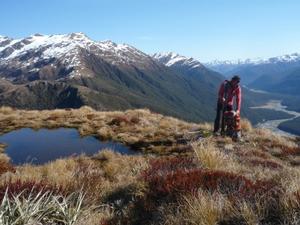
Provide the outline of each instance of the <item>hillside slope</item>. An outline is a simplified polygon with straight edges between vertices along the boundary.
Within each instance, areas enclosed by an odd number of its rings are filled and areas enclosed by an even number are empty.
[[[135,110],[107,112],[96,111],[88,107],[78,109],[33,111],[19,110],[3,107],[0,110],[0,134],[23,127],[41,128],[74,127],[78,129],[81,135],[94,135],[101,139],[118,141],[130,146],[141,154],[133,155],[122,155],[109,150],[105,150],[91,156],[84,155],[61,159],[41,165],[32,165],[28,164],[19,166],[11,165],[7,156],[1,150],[0,159],[0,200],[4,200],[0,208],[6,211],[9,219],[20,218],[9,209],[15,206],[17,199],[27,199],[26,204],[18,201],[18,209],[24,209],[29,206],[44,206],[35,214],[31,214],[33,207],[29,209],[30,217],[26,218],[38,222],[46,218],[55,222],[62,219],[68,220],[68,215],[61,213],[61,208],[71,210],[76,225],[117,224],[147,224],[189,225],[196,224],[262,224],[299,225],[300,199],[300,140],[278,136],[267,130],[253,129],[247,120],[242,122],[244,142],[234,142],[228,137],[215,137],[211,135],[212,127],[208,124],[189,123],[145,110]],[[52,214],[53,208],[45,207],[47,200],[58,198],[65,203]],[[33,192],[24,191],[35,187]],[[44,217],[33,217],[42,213]],[[55,208],[58,201],[50,206]],[[42,192],[48,197],[43,198]],[[5,149],[1,143],[0,148]]]
[[[138,108],[148,108],[153,111],[191,121],[210,121],[214,120],[218,87],[224,79],[222,75],[207,68],[197,60],[173,53],[157,54],[150,56],[129,45],[112,43],[112,41],[93,41],[81,32],[63,35],[42,35],[38,34],[22,39],[12,39],[5,37],[0,37],[0,104],[19,108],[34,109],[77,108],[83,105],[87,105],[99,110],[122,110]],[[273,112],[257,112],[248,107],[261,104],[269,100],[271,96],[251,92],[245,88],[243,98],[242,114],[255,123],[267,118]]]
[[[266,59],[245,60],[231,61],[219,61],[211,62],[204,65],[219,72],[227,76],[234,74],[239,74],[242,79],[242,83],[248,86],[256,89],[265,90],[272,92],[276,92],[284,94],[293,94],[294,84],[291,82],[285,82],[284,88],[279,88],[280,84],[294,71],[300,68],[300,55],[297,53],[287,55],[279,56]]]
[[[300,97],[300,88],[299,90],[300,84],[300,67],[294,70],[283,78],[279,80],[279,81],[272,85],[268,88],[269,90],[271,89],[276,92],[281,93],[285,93],[298,96]]]
[[[0,41],[0,77],[10,82],[14,85],[29,84],[39,81],[52,82],[47,87],[59,87],[63,82],[78,93],[78,103],[69,104],[74,106],[85,104],[101,110],[120,110],[132,108],[148,108],[154,111],[190,120],[197,121],[211,120],[215,105],[212,100],[216,99],[216,85],[214,81],[219,81],[222,76],[203,68],[205,72],[192,76],[187,76],[166,66],[144,53],[127,44],[117,44],[110,41],[95,42],[82,33],[74,33],[66,35],[33,35],[25,39],[15,40],[3,37]],[[29,101],[20,99],[21,103],[14,101],[9,105],[27,108],[42,108],[34,102],[38,96],[23,94],[29,99],[33,99],[32,103],[25,104]],[[2,89],[2,98],[1,104],[9,104],[11,93],[4,93],[7,89]],[[48,104],[41,107],[52,108],[65,105],[63,104]],[[15,86],[21,93],[25,90],[19,86]],[[7,95],[8,99],[4,100]],[[49,99],[49,103],[53,100]]]

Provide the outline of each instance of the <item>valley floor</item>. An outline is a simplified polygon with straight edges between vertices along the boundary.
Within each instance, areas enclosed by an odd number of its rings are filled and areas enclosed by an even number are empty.
[[[28,127],[36,129],[43,128],[72,127],[77,128],[81,135],[94,135],[102,140],[112,140],[124,143],[139,152],[144,153],[131,156],[118,154],[108,149],[91,156],[84,155],[57,160],[43,165],[32,165],[28,164],[17,166],[11,165],[4,149],[5,145],[0,145],[1,152],[0,157],[0,197],[4,202],[0,208],[0,212],[12,221],[17,218],[24,224],[79,224],[168,224],[172,225],[197,224],[300,224],[300,139],[283,137],[263,129],[254,129],[248,121],[242,121],[243,137],[242,142],[234,142],[229,138],[212,136],[210,124],[194,124],[157,114],[145,109],[120,112],[103,112],[95,111],[88,107],[83,107],[79,109],[34,111],[16,110],[4,106],[0,110],[0,134],[24,127]],[[14,213],[8,210],[5,204],[12,204],[17,199],[28,199],[37,205],[52,196],[61,196],[62,200],[56,201],[52,204],[65,203],[59,215],[48,211],[43,212],[44,219],[37,213],[33,213],[22,218],[17,212],[29,206],[21,200]],[[84,193],[80,203],[69,196],[77,192]],[[32,197],[42,198],[40,192],[49,197],[36,203]]]
[[[269,129],[278,134],[288,136],[297,136],[300,132],[300,126],[297,126],[297,121],[298,121],[300,117],[300,113],[295,111],[288,110],[287,107],[281,104],[282,101],[276,100],[271,100],[266,104],[262,106],[254,107],[251,108],[254,109],[264,109],[273,110],[274,114],[279,112],[284,113],[290,117],[282,118],[280,118],[268,120],[257,124],[256,127]]]

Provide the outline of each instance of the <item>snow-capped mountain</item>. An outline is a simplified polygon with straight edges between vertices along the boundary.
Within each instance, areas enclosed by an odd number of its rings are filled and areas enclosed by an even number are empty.
[[[45,108],[77,107],[88,105],[101,110],[118,110],[145,107],[157,112],[182,118],[196,121],[213,119],[211,117],[214,107],[212,99],[215,99],[216,91],[220,75],[207,69],[199,62],[190,58],[172,55],[172,62],[168,66],[156,59],[129,45],[112,43],[112,41],[93,41],[81,32],[61,35],[43,35],[37,34],[21,39],[12,39],[4,36],[0,36],[0,105],[7,105],[22,108],[46,109]]]
[[[283,78],[295,69],[300,68],[300,53],[295,53],[264,59],[258,58],[254,59],[240,60],[214,61],[204,64],[209,68],[216,71],[221,73],[226,76],[229,77],[235,74],[239,74],[242,79],[242,83],[254,88],[266,90],[265,88],[266,86],[270,90],[269,86],[275,82],[279,82]]]
[[[242,69],[244,68],[259,67],[269,67],[273,65],[279,65],[285,67],[286,64],[288,66],[287,67],[296,65],[300,64],[300,54],[298,53],[291,53],[293,54],[289,54],[263,59],[265,58],[256,58],[243,60],[239,59],[235,60],[214,60],[210,62],[204,63],[205,66],[223,74],[226,76],[232,75],[234,73],[238,72]],[[259,76],[252,75],[254,76],[252,78],[247,76],[247,83],[251,82],[258,78]]]
[[[148,108],[155,112],[173,116],[192,121],[207,121],[213,119],[218,86],[224,78],[218,73],[208,69],[195,59],[178,55],[174,53],[156,54],[152,57],[129,45],[112,43],[112,41],[93,41],[81,32],[61,35],[43,35],[37,34],[21,39],[16,39],[0,36],[0,106],[6,105],[20,108],[33,109],[74,108],[87,105],[100,110],[122,110],[136,108]]]
[[[176,72],[183,74],[193,80],[194,83],[198,83],[199,87],[201,86],[203,91],[207,90],[207,92],[214,91],[215,93],[219,83],[225,78],[222,75],[205,67],[202,63],[195,59],[190,57],[183,56],[173,52],[169,52],[167,53],[157,53],[151,56],[156,60],[161,63],[170,68]],[[211,86],[208,91],[207,86]]]
[[[290,54],[287,54],[279,56],[267,58],[257,58],[249,59],[241,60],[243,59],[231,60],[214,60],[210,62],[205,63],[203,64],[209,66],[226,65],[239,65],[248,64],[257,65],[262,64],[281,63],[290,63],[300,61],[300,54],[298,53],[294,53]]]
[[[204,67],[201,63],[193,58],[189,57],[190,58],[172,52],[168,52],[166,53],[156,53],[152,55],[152,57],[161,63],[169,67],[179,65],[183,66],[187,66],[191,68],[199,68]]]
[[[0,51],[1,51],[3,46],[7,44],[11,41],[11,39],[5,36],[1,36],[0,34]]]
[[[1,49],[0,47],[1,56],[2,60],[8,61],[6,60],[16,59],[26,55],[28,52],[33,50],[37,52],[42,50],[40,57],[43,59],[54,58],[52,57],[59,58],[65,57],[68,63],[69,61],[74,55],[79,48],[84,48],[103,57],[112,63],[129,63],[137,61],[141,56],[143,57],[147,56],[144,53],[138,50],[131,46],[124,44],[117,44],[109,40],[105,41],[101,41],[97,42],[92,40],[83,33],[70,33],[72,34],[60,35],[44,35],[36,34],[26,38],[13,40],[6,37],[1,36],[0,39]]]
[[[96,56],[113,65],[130,64],[138,64],[144,59],[149,59],[150,57],[144,53],[129,45],[123,44],[117,44],[111,41],[94,41],[89,38],[83,33],[70,33],[72,34],[58,35],[44,35],[36,34],[23,39],[11,39],[0,35],[0,69],[4,67],[8,70],[6,77],[11,80],[15,79],[14,73],[10,77],[10,71],[17,69],[32,75],[33,74],[41,69],[53,70],[59,63],[59,67],[63,67],[63,76],[58,77],[65,77],[66,73],[70,79],[71,78],[85,76],[92,76],[86,71],[82,73],[86,63],[85,56],[92,55]]]

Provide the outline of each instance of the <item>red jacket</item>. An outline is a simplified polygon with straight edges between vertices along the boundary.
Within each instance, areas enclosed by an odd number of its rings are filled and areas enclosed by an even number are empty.
[[[240,111],[241,105],[241,98],[242,94],[241,91],[241,87],[238,85],[237,84],[234,88],[231,84],[230,81],[225,80],[221,85],[219,89],[218,97],[218,101],[222,103],[222,99],[225,98],[225,105],[229,105],[233,107],[234,102],[233,101],[234,95],[236,98],[236,108],[239,112]]]

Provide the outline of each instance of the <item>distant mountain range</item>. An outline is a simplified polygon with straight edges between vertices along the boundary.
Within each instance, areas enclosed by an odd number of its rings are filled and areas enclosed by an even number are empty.
[[[129,45],[123,44],[117,44],[111,41],[93,41],[81,32],[63,35],[42,35],[38,34],[22,39],[13,39],[1,36],[0,41],[0,104],[23,108],[43,109],[48,108],[80,107],[82,105],[88,105],[101,110],[120,110],[146,107],[157,112],[182,118],[187,120],[198,121],[210,120],[213,118],[217,89],[224,76],[208,69],[195,60],[190,64],[192,59],[177,55],[172,57],[179,58],[176,64],[164,62],[157,55],[152,57]],[[174,68],[179,65],[184,65],[180,71]]]
[[[16,39],[0,36],[0,104],[20,108],[35,109],[76,108],[87,105],[99,110],[121,110],[137,108],[148,108],[156,112],[196,122],[205,121],[210,121],[214,120],[218,87],[225,77],[219,73],[207,67],[195,59],[174,53],[158,53],[151,56],[127,44],[117,44],[111,41],[94,41],[81,32],[61,35],[44,35],[36,34],[23,39]],[[255,123],[267,119],[270,112],[260,112],[250,109],[250,106],[262,104],[272,98],[277,99],[281,97],[255,92],[243,87],[244,97],[242,113]]]
[[[300,97],[300,89],[298,88],[300,85],[300,54],[294,52],[293,54],[274,57],[267,59],[242,60],[230,61],[214,61],[204,64],[208,67],[214,70],[219,72],[225,76],[230,76],[234,74],[238,74],[241,76],[243,84],[247,85],[249,87],[257,89],[265,90],[270,92],[274,92],[286,94],[299,95]]]

